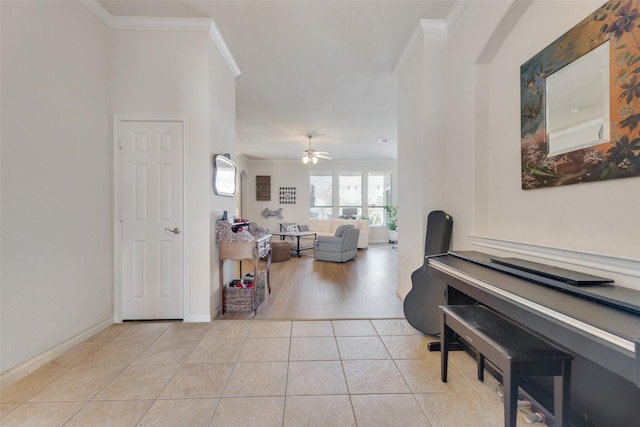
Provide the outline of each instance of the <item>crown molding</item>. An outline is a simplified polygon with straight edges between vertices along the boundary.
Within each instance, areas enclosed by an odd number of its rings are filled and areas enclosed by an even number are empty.
[[[90,11],[97,17],[109,28],[111,28],[111,23],[112,15],[96,0],[80,0],[80,3]]]
[[[224,58],[227,63],[233,74],[236,78],[241,75],[241,71],[224,40],[213,19],[210,19],[210,25],[208,30],[210,36],[216,44],[220,52]]]
[[[461,0],[459,1],[454,1],[452,8],[444,19],[422,19],[409,40],[395,65],[392,69],[391,73],[395,76],[413,49],[419,46],[419,43],[426,34],[447,34],[457,21],[471,0]]]
[[[402,66],[410,55],[413,50],[419,46],[419,42],[424,34],[422,23],[414,30],[409,40],[405,46],[399,58],[396,63],[393,67],[391,71],[392,75],[397,77],[397,73]]]
[[[452,8],[444,20],[448,32],[455,24],[466,8],[470,1],[471,0],[461,0],[455,1]]]
[[[470,1],[471,0],[461,0],[459,1],[454,1],[452,8],[444,19],[435,20],[427,19],[422,19],[420,22],[423,34],[447,34],[455,24],[466,8]]]
[[[83,5],[103,22],[109,29],[118,30],[161,31],[207,32],[215,43],[230,69],[236,78],[240,75],[241,71],[216,25],[213,19],[209,18],[179,18],[116,16],[111,15],[97,0],[80,0]]]
[[[422,19],[414,31],[411,37],[405,46],[398,60],[391,71],[392,75],[397,76],[397,72],[402,66],[410,55],[413,50],[420,47],[425,35],[428,34],[446,34],[448,30],[445,20],[430,20]]]
[[[446,34],[448,31],[447,24],[445,20],[420,19],[420,24],[421,34]]]

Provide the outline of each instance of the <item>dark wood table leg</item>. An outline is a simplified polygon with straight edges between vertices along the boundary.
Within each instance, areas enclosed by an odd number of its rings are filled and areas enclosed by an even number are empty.
[[[300,240],[301,236],[298,235],[297,238],[297,248],[296,250],[298,258],[302,257],[301,256],[300,251]]]
[[[270,247],[268,252],[267,259],[267,269],[266,276],[268,293],[270,294],[271,292],[270,279],[270,268],[272,260],[272,250]]]

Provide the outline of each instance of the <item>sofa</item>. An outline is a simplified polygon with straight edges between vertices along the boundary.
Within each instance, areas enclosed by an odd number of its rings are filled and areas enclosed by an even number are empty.
[[[340,225],[347,224],[351,224],[360,230],[357,246],[358,249],[367,249],[369,240],[369,220],[332,219],[309,219],[307,224],[310,231],[314,232],[319,236],[335,236],[335,233]]]
[[[317,236],[335,236],[335,233],[340,225],[350,224],[360,230],[357,249],[367,249],[369,241],[369,220],[331,219],[309,219],[307,224],[283,223],[278,224],[281,232],[290,231],[290,232],[305,231],[315,232]],[[308,245],[313,244],[313,236],[301,238],[301,242],[305,242],[304,245]],[[292,248],[296,245],[294,239],[289,238]]]
[[[318,236],[314,243],[314,259],[320,261],[324,261],[344,263],[353,259],[357,256],[357,244],[360,230],[349,223],[338,228],[334,236]]]

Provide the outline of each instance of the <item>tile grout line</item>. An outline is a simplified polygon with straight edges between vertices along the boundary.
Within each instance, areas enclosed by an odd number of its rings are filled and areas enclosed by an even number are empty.
[[[184,366],[190,355],[193,354],[199,343],[203,341],[207,333],[205,332],[195,339],[195,343],[192,349],[181,358],[181,362],[177,363],[178,367],[161,389],[155,398],[144,398],[140,399],[128,398],[108,400],[147,400],[152,402],[150,406],[139,416],[138,422],[140,422],[148,413],[151,408],[157,401],[166,399],[159,399],[165,389],[167,389],[168,385],[177,374],[181,367]],[[132,366],[142,366],[140,365],[134,365],[135,361],[139,359],[151,346],[160,341],[165,341],[160,339],[168,330],[157,337],[135,357],[126,365],[119,365],[125,367],[120,371],[98,391],[92,398],[87,401],[83,401],[85,404],[64,423],[68,423],[92,401],[96,401],[94,398],[120,375],[125,368]],[[371,319],[367,319],[367,322],[374,327],[375,335],[382,343],[389,356],[412,395],[421,409],[421,411],[430,423],[435,426],[429,418],[424,409],[417,400],[417,394],[409,387],[406,376],[403,374],[398,365],[398,361],[403,359],[393,357],[388,346],[382,338],[388,335],[381,335],[381,331],[372,324]],[[225,391],[234,372],[238,365],[238,359],[240,354],[247,344],[251,330],[257,321],[251,321],[251,326],[245,335],[236,357],[232,364],[232,368],[226,380],[219,397],[218,401],[213,410],[209,423],[211,423],[221,403]],[[345,369],[343,355],[338,344],[338,337],[336,334],[336,325],[333,321],[329,321],[331,326],[333,341],[336,347],[341,365],[343,378],[347,389],[347,393],[356,425],[359,423],[356,417],[352,396],[356,396],[351,391],[348,384]],[[285,425],[285,419],[287,411],[287,400],[289,372],[290,364],[292,360],[293,332],[295,321],[289,321],[289,326],[288,341],[289,345],[287,359],[287,369],[285,379],[285,385],[283,398],[284,402],[282,417],[282,424]],[[189,397],[185,396],[175,398],[175,400],[190,399],[196,400],[209,399],[205,397]],[[300,336],[300,338],[311,338],[321,336],[313,334],[307,331]],[[390,395],[399,394],[406,394],[404,393],[381,393]],[[69,370],[73,369],[73,367],[78,367],[79,360]],[[380,393],[362,393],[365,394],[382,394]],[[110,342],[116,342],[113,338]],[[464,374],[462,376],[469,381]],[[90,356],[88,354],[83,360]],[[258,397],[268,397],[266,396],[255,396]],[[19,403],[22,404],[26,403],[26,401]],[[401,333],[395,335],[405,335]],[[485,397],[482,393],[480,397]],[[384,328],[389,334],[390,332]],[[66,373],[59,377],[63,377]]]
[[[94,401],[95,396],[96,396],[102,391],[117,378],[128,368],[126,367],[132,366],[133,363],[148,349],[158,340],[160,336],[166,332],[171,326],[170,326],[154,340],[137,355],[134,359],[130,361],[128,365],[127,365],[116,375],[115,375],[113,379],[106,384],[105,385],[99,392],[95,394],[91,400],[92,401]],[[157,400],[157,398],[161,393],[162,389],[155,398],[149,399],[147,399],[152,401],[152,402],[149,406],[140,416],[136,422],[136,425],[138,425],[142,419],[146,416],[149,411],[154,405]],[[111,341],[115,343],[115,338],[117,338],[117,336]],[[128,401],[132,399],[122,399]],[[124,334],[127,331],[123,331]],[[122,334],[118,334],[118,336],[123,334],[121,333]],[[70,421],[68,419],[67,423]],[[175,371],[174,374],[175,376]],[[166,383],[165,386],[166,388]],[[163,389],[164,391],[164,386]]]
[[[95,368],[105,366],[120,366],[123,368],[117,373],[98,390],[97,390],[89,400],[85,401],[85,404],[68,419],[67,419],[63,425],[66,425],[75,417],[85,408],[92,402],[96,401],[95,398],[97,396],[110,384],[129,366],[155,341],[151,341],[151,343],[141,351],[139,355],[137,356],[131,361],[126,365],[87,365],[83,367]],[[116,335],[109,341],[105,344],[117,342],[116,338],[124,333],[132,327],[129,326],[123,330],[123,331]],[[92,355],[98,352],[103,346],[98,349],[92,353],[76,363],[73,367],[82,367],[78,364],[85,360]],[[139,418],[142,419],[142,416]]]
[[[288,382],[290,369],[291,355],[291,349],[293,334],[293,320],[290,324],[289,335],[289,346],[287,360],[287,368],[285,378],[283,402],[282,426],[284,427],[286,418],[287,408],[287,400]]]

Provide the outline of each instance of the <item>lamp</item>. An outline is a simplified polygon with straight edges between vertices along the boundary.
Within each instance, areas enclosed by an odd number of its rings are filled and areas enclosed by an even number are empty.
[[[318,157],[317,157],[313,154],[306,154],[302,159],[302,160],[304,164],[308,164],[310,162],[313,164],[317,164],[318,162]]]
[[[311,141],[312,135],[307,135],[309,142],[309,147],[306,151],[305,149],[302,158],[302,160],[305,165],[310,162],[315,165],[319,162],[319,158],[327,159],[331,160],[331,157],[327,156],[328,152],[320,152],[316,151],[311,148]]]

